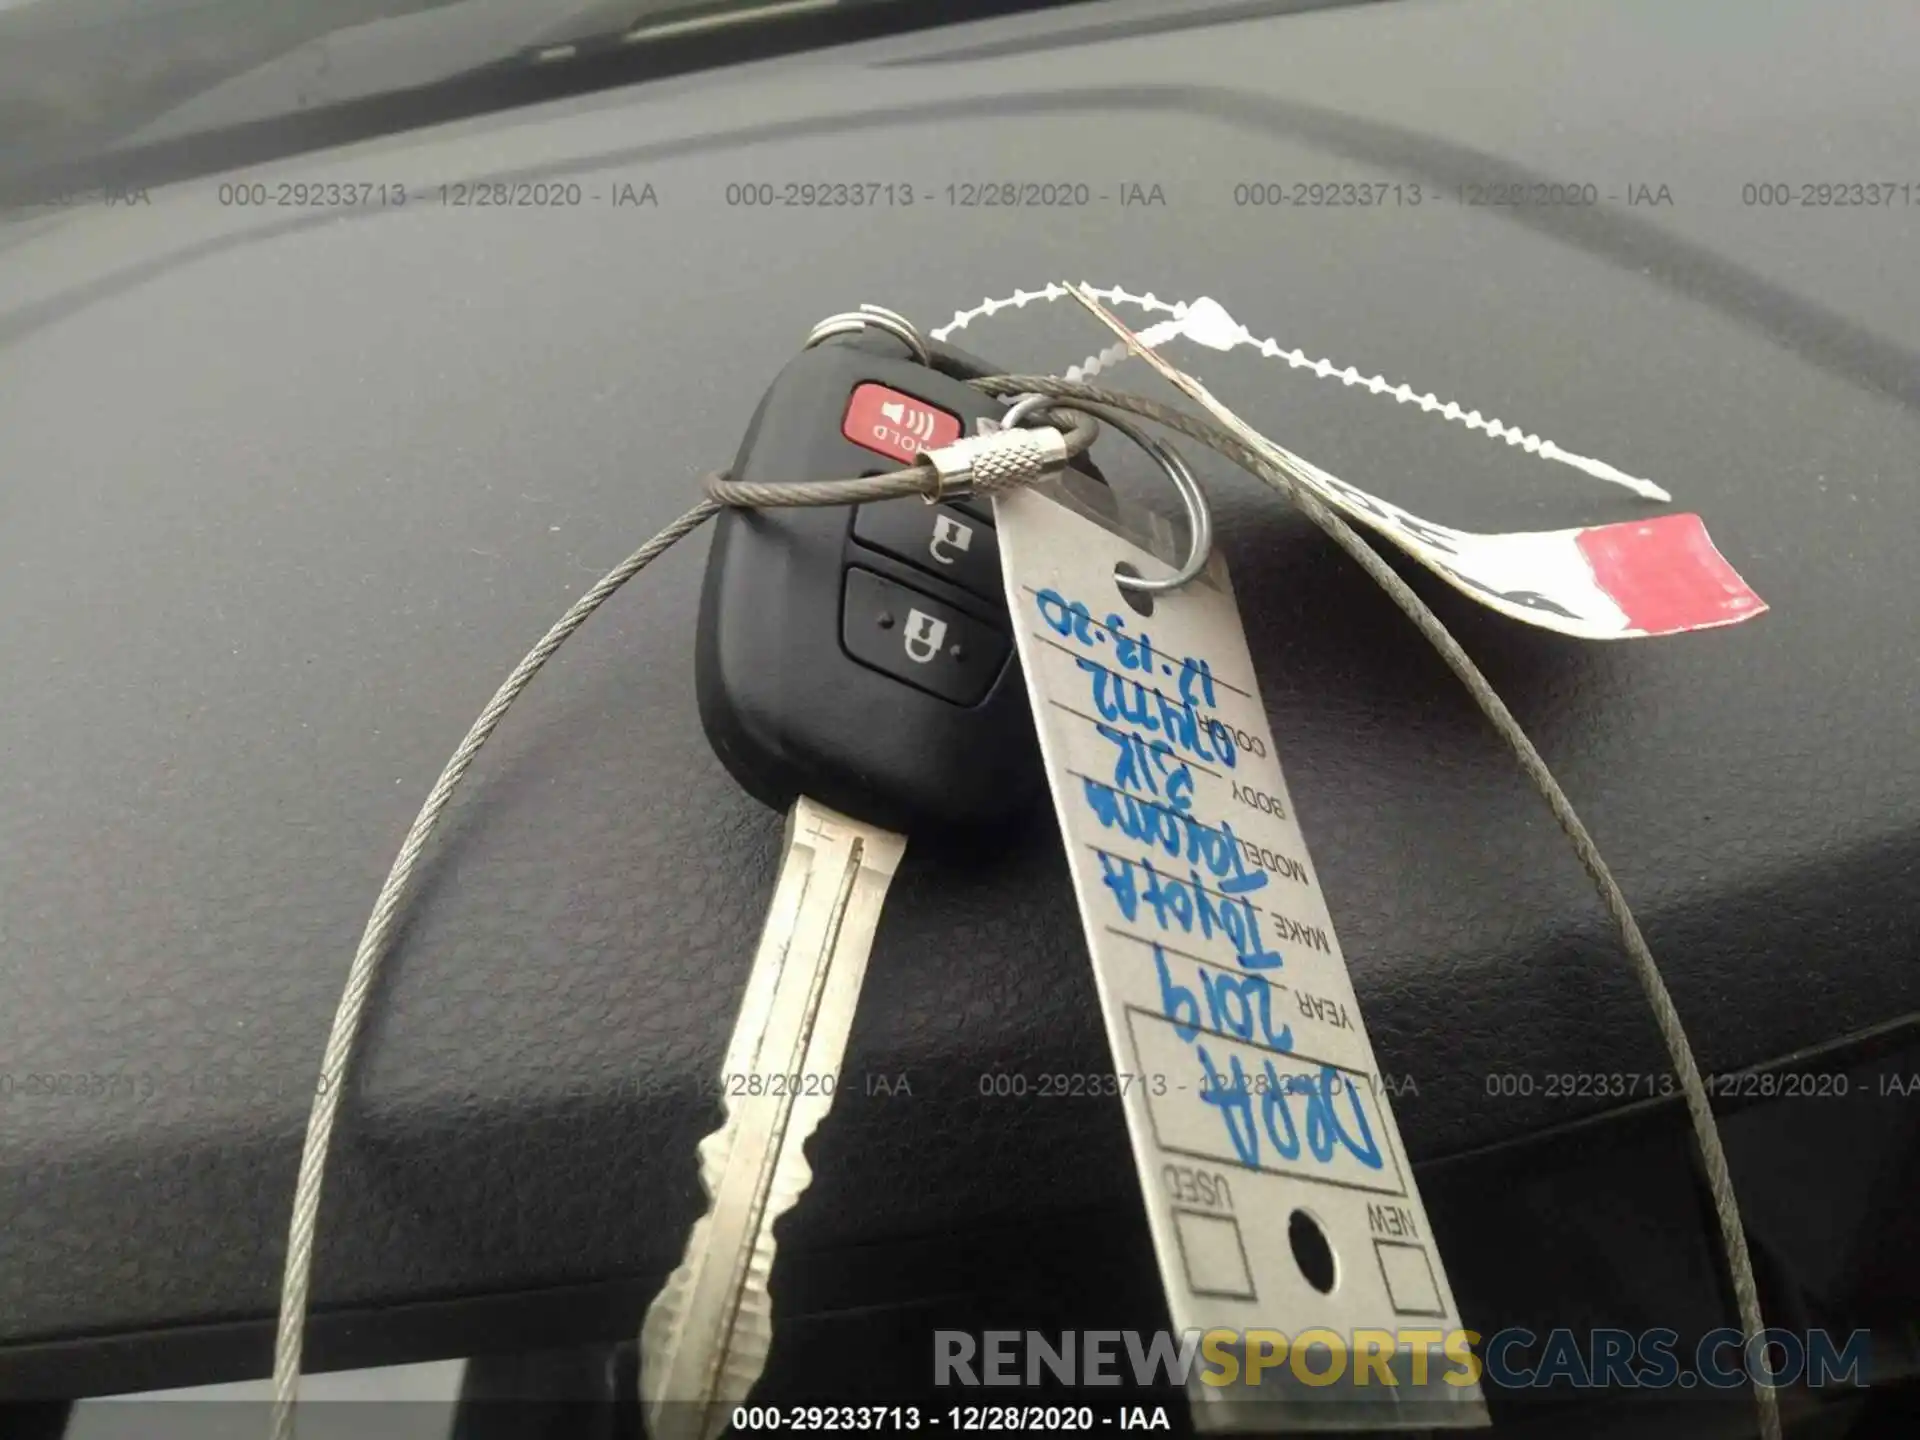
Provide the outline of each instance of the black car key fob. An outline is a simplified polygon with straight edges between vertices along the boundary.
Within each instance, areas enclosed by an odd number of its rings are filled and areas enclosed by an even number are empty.
[[[717,518],[702,593],[696,656],[697,693],[702,723],[717,757],[750,795],[783,812],[802,794],[860,820],[899,832],[991,826],[1033,806],[1045,785],[1029,705],[1010,629],[990,500],[972,497],[935,505],[911,496],[851,507],[779,507],[727,510]],[[958,376],[997,373],[949,346],[935,349],[938,370],[916,362],[900,340],[871,330],[804,349],[780,372],[753,415],[731,474],[738,481],[772,483],[844,478],[895,471],[1005,413],[1007,403],[971,388]],[[1083,456],[1077,467],[1099,479]]]

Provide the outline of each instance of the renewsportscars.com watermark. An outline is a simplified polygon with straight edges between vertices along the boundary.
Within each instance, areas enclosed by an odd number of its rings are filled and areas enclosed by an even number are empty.
[[[1382,1388],[1470,1387],[1476,1384],[1514,1390],[1551,1388],[1734,1389],[1754,1383],[1815,1388],[1867,1385],[1872,1335],[1860,1329],[1842,1337],[1818,1328],[1802,1333],[1770,1328],[1744,1344],[1737,1328],[1716,1329],[1700,1339],[1684,1362],[1680,1335],[1672,1330],[1594,1329],[1583,1336],[1570,1329],[1554,1329],[1543,1336],[1519,1327],[1484,1336],[1472,1330],[1358,1329],[1347,1335],[1317,1327],[1291,1336],[1278,1330],[1098,1331],[934,1331],[934,1382],[937,1387],[1140,1386],[1258,1387],[1264,1383],[1329,1389],[1342,1385],[1374,1395]]]

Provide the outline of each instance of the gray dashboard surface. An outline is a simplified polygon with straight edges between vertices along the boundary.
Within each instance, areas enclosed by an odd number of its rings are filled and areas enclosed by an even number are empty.
[[[38,1342],[264,1317],[274,1306],[296,1156],[326,1025],[372,896],[428,784],[500,677],[589,581],[686,505],[700,471],[728,460],[758,395],[813,320],[868,300],[936,325],[960,308],[1062,277],[1224,303],[1257,333],[1433,391],[1668,484],[1773,608],[1755,623],[1689,637],[1601,647],[1530,631],[1424,586],[1537,739],[1615,864],[1709,1068],[1754,1064],[1920,1008],[1914,540],[1920,533],[1920,210],[1747,206],[1742,184],[1895,181],[1920,198],[1920,18],[1906,5],[1406,2],[1172,24],[1155,4],[1103,4],[821,51],[416,132],[0,227],[0,1076],[0,1365]],[[694,710],[691,630],[705,540],[694,540],[615,600],[565,649],[497,735],[447,819],[374,1006],[322,1219],[315,1300],[336,1310],[658,1275],[677,1255],[698,1197],[692,1158],[780,844],[780,820],[737,792],[707,749]],[[1418,1082],[1396,1105],[1412,1153],[1427,1161],[1576,1119],[1609,1100],[1489,1096],[1489,1075],[1663,1070],[1654,1030],[1586,881],[1511,760],[1389,603],[1251,480],[1206,467],[1276,735],[1384,1067]],[[914,848],[885,914],[848,1068],[910,1077],[911,1099],[844,1098],[815,1146],[817,1184],[783,1233],[800,1254],[1110,1207],[1133,1184],[1117,1107],[984,1099],[983,1071],[1084,1072],[1109,1064],[1056,835],[1043,817],[985,857]],[[1201,367],[1250,417],[1335,473],[1466,529],[1539,528],[1646,513],[1644,503],[1407,408],[1235,355]],[[956,339],[1013,369],[1065,366],[1101,339],[1060,306],[985,319]],[[352,214],[222,205],[233,179],[406,184],[406,206]],[[928,196],[908,208],[737,208],[726,188],[746,182],[911,182]],[[1240,208],[1240,181],[1420,182],[1422,206]],[[439,205],[437,186],[481,177],[580,182],[580,205],[503,211]],[[949,204],[949,184],[1084,180],[1103,201],[1045,210]],[[1456,186],[1593,182],[1597,206],[1462,204]],[[1120,206],[1127,184],[1162,187],[1165,207]]]

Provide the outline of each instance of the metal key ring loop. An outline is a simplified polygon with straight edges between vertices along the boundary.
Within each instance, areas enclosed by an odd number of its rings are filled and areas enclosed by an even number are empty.
[[[1036,393],[1018,395],[1002,418],[1002,426],[1013,427],[1043,408],[1060,408],[1085,411],[1134,442],[1159,466],[1179,493],[1186,511],[1190,537],[1188,557],[1173,575],[1155,580],[1119,574],[1113,578],[1118,587],[1138,593],[1154,594],[1175,591],[1201,574],[1210,558],[1213,540],[1210,506],[1193,473],[1177,451],[1137,425],[1126,413],[1091,402],[1064,402]]]
[[[1024,424],[1029,417],[1040,409],[1061,406],[1061,402],[1037,393],[1027,393],[1015,397],[1002,417],[1000,423],[1003,428],[1011,428]]]
[[[907,345],[919,363],[931,367],[933,363],[931,352],[915,327],[904,317],[893,311],[878,306],[863,304],[858,311],[840,312],[823,319],[812,328],[802,346],[803,350],[812,348],[826,339],[836,335],[855,333],[871,327],[889,333]]]

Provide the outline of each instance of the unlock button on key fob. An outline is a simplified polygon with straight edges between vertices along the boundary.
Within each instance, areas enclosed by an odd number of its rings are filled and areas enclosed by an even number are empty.
[[[1003,578],[993,525],[949,505],[929,505],[922,500],[906,499],[862,504],[856,512],[853,536],[856,543],[873,548],[948,580],[993,603],[1002,603]]]
[[[998,630],[920,592],[869,571],[856,567],[847,569],[842,618],[843,645],[850,656],[861,663],[957,705],[972,706],[983,700],[1006,664],[1010,648],[1009,638]]]

